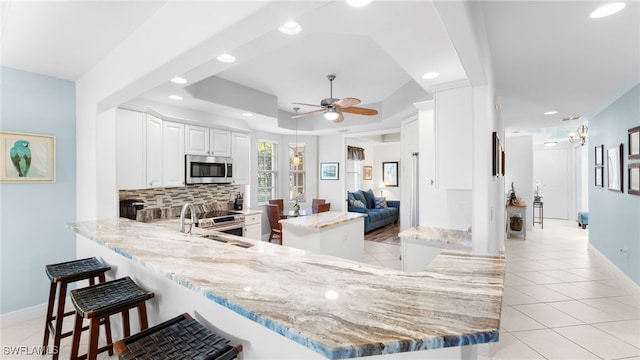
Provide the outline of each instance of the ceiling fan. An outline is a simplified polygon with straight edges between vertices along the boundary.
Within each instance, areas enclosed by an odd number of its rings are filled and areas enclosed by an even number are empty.
[[[304,113],[294,115],[292,118],[297,118],[311,114],[321,112],[323,112],[326,119],[335,123],[342,122],[344,119],[343,113],[348,113],[362,115],[378,115],[378,110],[353,106],[362,102],[359,99],[351,97],[340,99],[333,98],[332,93],[332,83],[336,76],[332,74],[326,76],[330,82],[330,97],[321,100],[320,105],[301,103],[294,103],[292,104],[316,107],[320,107],[320,109],[315,110]]]

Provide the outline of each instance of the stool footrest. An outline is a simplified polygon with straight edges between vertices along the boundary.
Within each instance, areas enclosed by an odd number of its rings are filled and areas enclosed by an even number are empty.
[[[241,345],[233,346],[229,345],[229,341],[211,331],[185,313],[179,316],[134,335],[119,341],[115,344],[116,352],[120,353],[120,360],[147,359],[165,359],[172,358],[224,360],[236,358],[238,353],[243,350]]]

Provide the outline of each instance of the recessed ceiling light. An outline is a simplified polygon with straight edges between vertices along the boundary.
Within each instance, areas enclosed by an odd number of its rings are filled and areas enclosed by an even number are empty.
[[[173,100],[183,100],[183,97],[182,97],[178,95],[170,95],[169,98]]]
[[[610,3],[602,6],[591,12],[590,17],[591,18],[600,18],[604,17],[609,16],[618,12],[623,9],[626,5],[624,2],[616,2],[614,3]]]
[[[175,77],[171,79],[171,82],[178,84],[186,84],[187,82],[187,80],[181,77]]]
[[[292,35],[301,32],[301,27],[297,22],[293,21],[290,21],[285,24],[281,26],[278,28],[281,33]]]
[[[247,112],[246,112],[242,114],[243,116],[248,117],[254,116],[252,115],[254,114]]]
[[[544,145],[548,147],[552,147],[557,145],[557,141],[547,141],[543,143],[545,144]]]
[[[431,79],[435,79],[435,78],[439,77],[440,74],[437,72],[429,72],[422,75],[422,78],[427,80]]]
[[[371,0],[347,0],[347,2],[350,6],[358,8],[359,7],[364,7],[368,5],[373,1]]]
[[[218,61],[226,63],[232,63],[236,61],[236,59],[234,56],[224,53],[226,54],[222,54],[219,56],[217,58]]]
[[[553,115],[559,113],[556,111],[548,111],[543,114],[545,115]]]

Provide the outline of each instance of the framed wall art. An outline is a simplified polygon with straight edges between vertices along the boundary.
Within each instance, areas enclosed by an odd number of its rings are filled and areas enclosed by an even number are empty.
[[[504,175],[502,163],[503,161],[503,155],[502,157],[503,148],[499,138],[497,132],[493,132],[492,135],[492,176],[499,176]]]
[[[603,168],[602,166],[598,166],[594,168],[595,174],[595,182],[594,182],[596,187],[603,187]]]
[[[607,164],[608,186],[608,190],[618,191],[622,192],[623,186],[622,158],[622,152],[623,145],[621,144],[614,147],[607,149]]]
[[[595,146],[595,166],[603,166],[603,159],[604,145],[597,145],[599,146]]]
[[[628,183],[629,181],[628,189],[628,193],[634,195],[640,195],[640,163],[633,163],[628,165]]]
[[[328,162],[326,163],[321,163],[320,175],[320,179],[323,180],[338,180],[339,178],[339,163],[337,162]]]
[[[628,158],[631,159],[640,159],[640,126],[628,129],[628,147],[629,145]]]
[[[363,169],[363,180],[372,180],[372,166],[364,166]]]
[[[386,187],[398,187],[398,162],[396,161],[394,162],[383,162],[383,182]]]
[[[56,140],[55,136],[49,135],[10,132],[0,131],[0,182],[55,182],[55,162]]]

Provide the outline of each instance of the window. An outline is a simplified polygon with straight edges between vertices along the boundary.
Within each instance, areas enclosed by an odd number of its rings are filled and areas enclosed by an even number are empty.
[[[269,200],[276,198],[277,191],[277,173],[276,169],[277,163],[277,143],[265,140],[258,140],[258,203],[265,203]]]
[[[306,197],[305,192],[305,144],[290,144],[288,149],[289,159],[289,201],[304,202]],[[296,155],[296,151],[299,158],[299,166],[294,166],[294,158]]]

